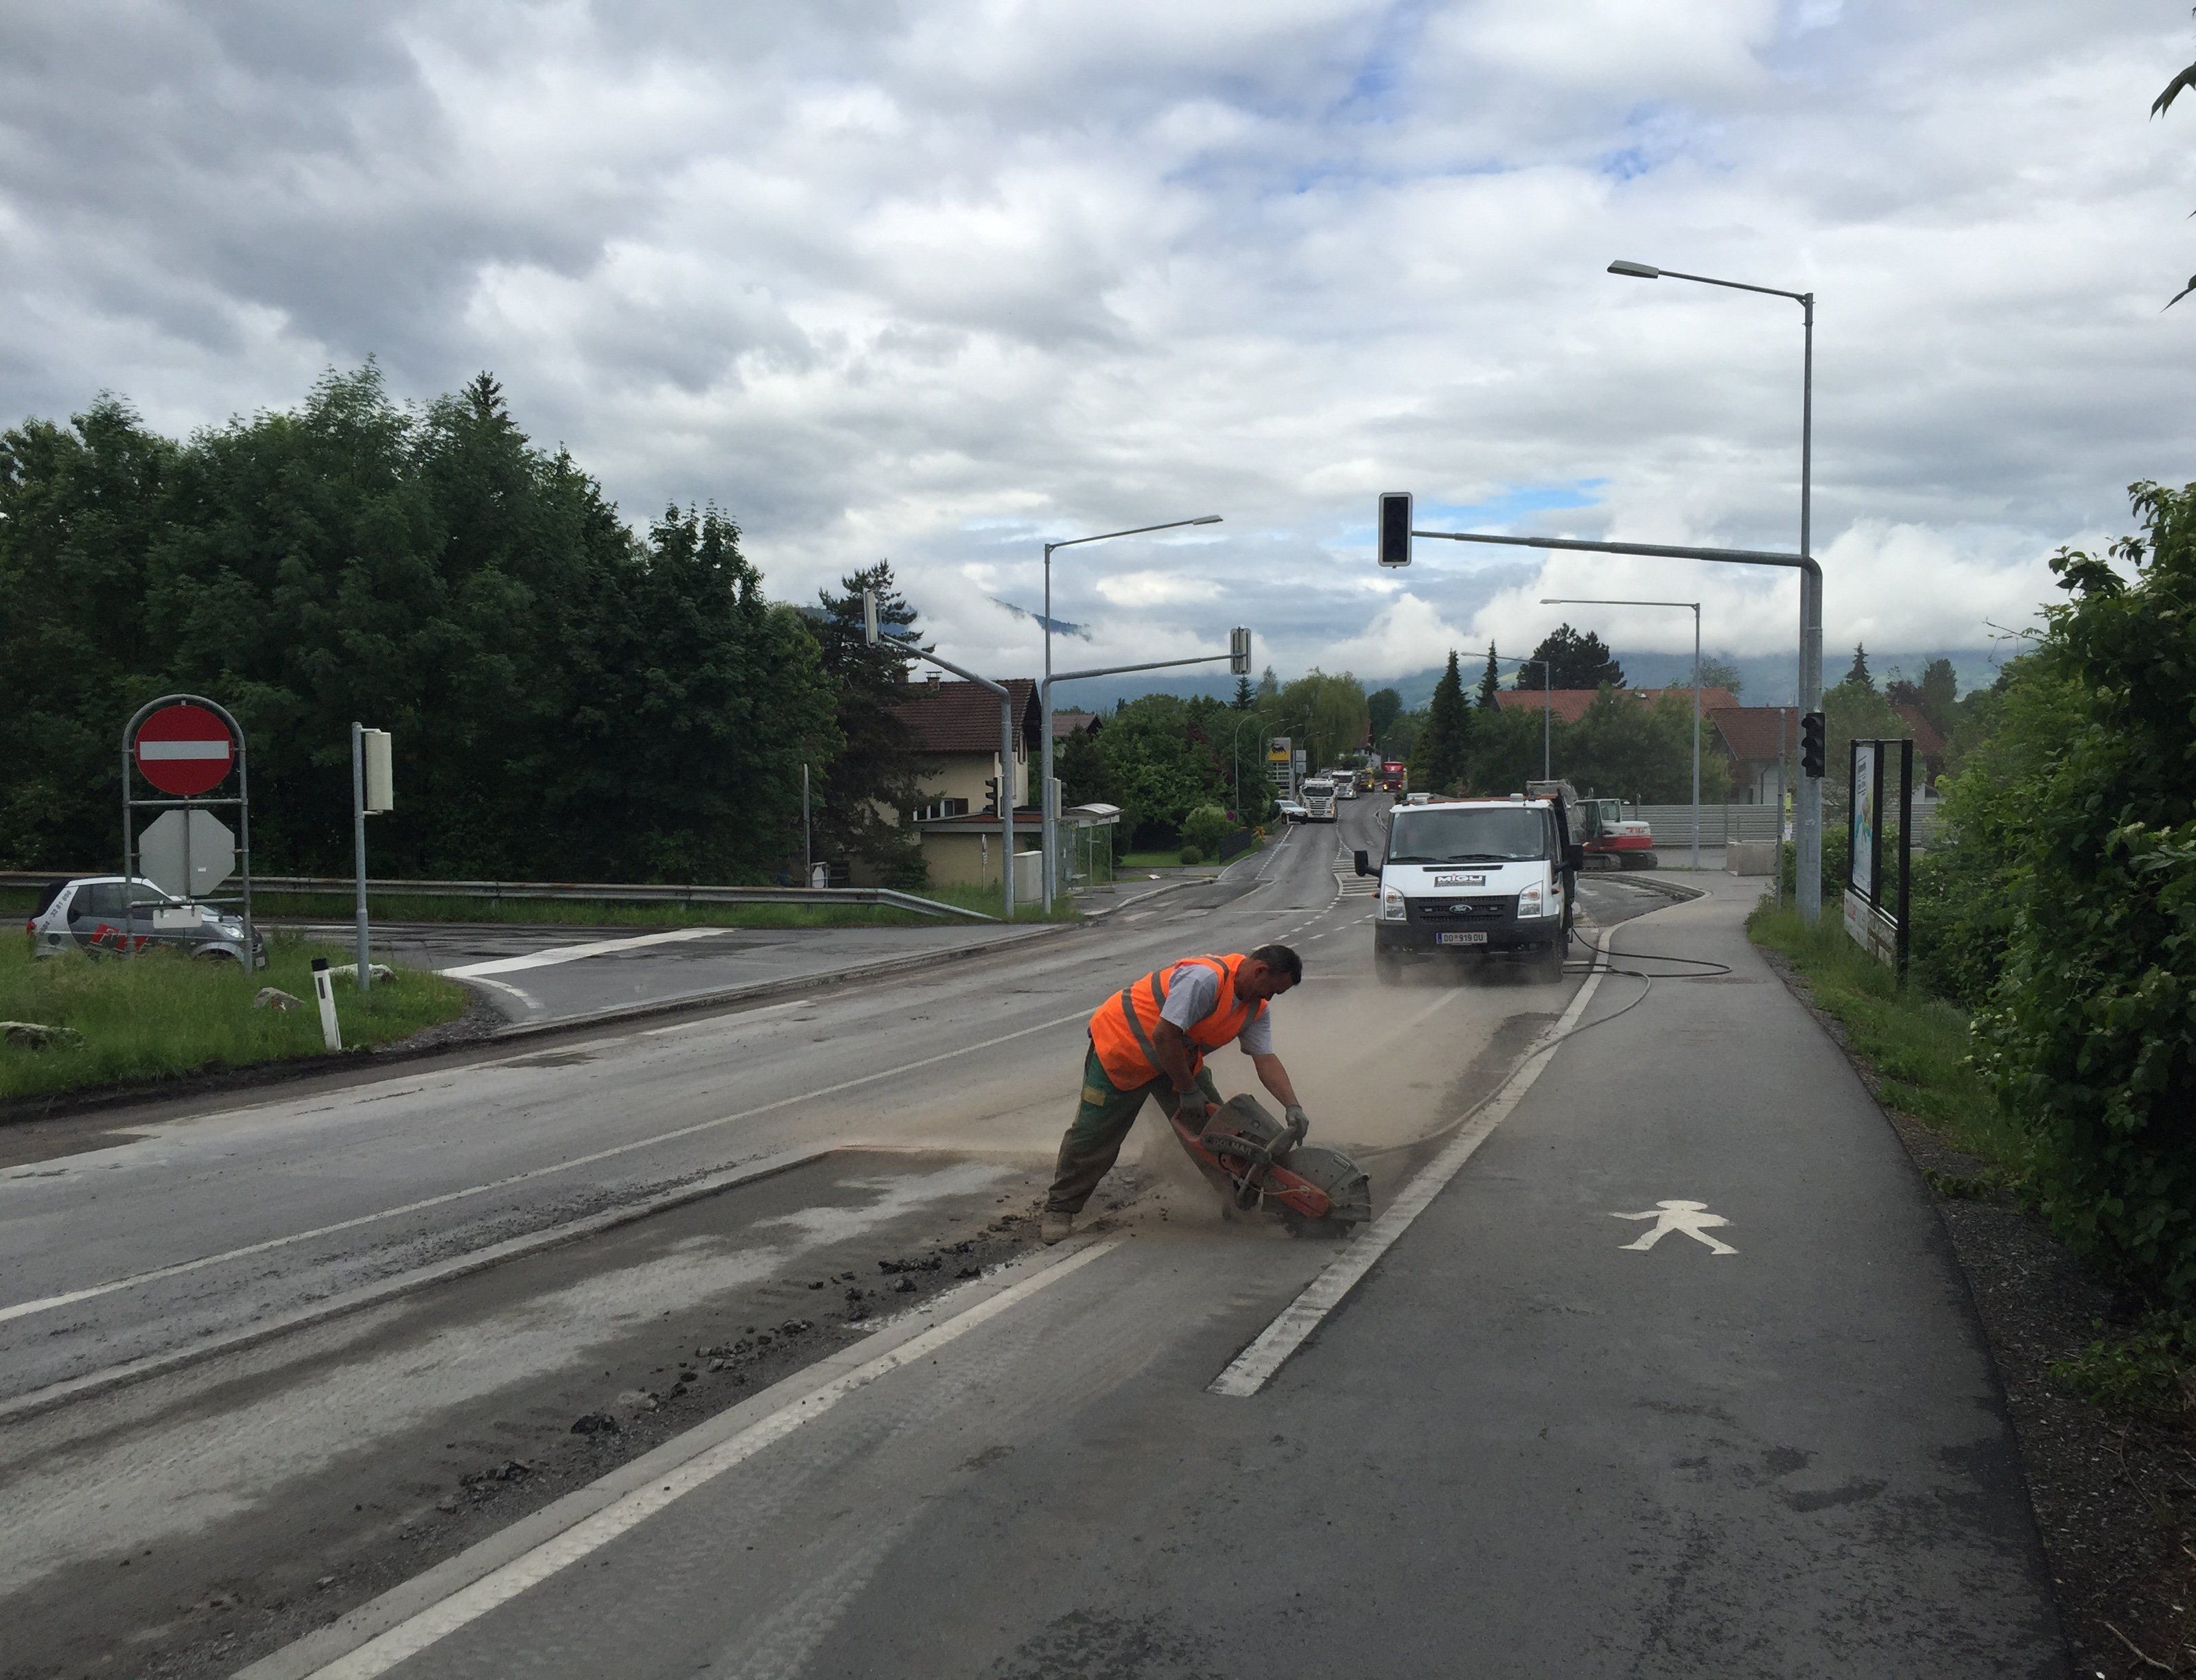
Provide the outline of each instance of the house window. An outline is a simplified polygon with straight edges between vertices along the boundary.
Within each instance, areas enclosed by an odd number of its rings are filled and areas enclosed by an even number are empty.
[[[915,820],[921,822],[968,815],[969,801],[964,798],[939,799],[926,806],[918,809],[914,814]]]

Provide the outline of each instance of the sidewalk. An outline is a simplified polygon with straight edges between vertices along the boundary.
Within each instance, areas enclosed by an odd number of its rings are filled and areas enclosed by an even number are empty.
[[[1538,1083],[1311,1345],[1256,1400],[1258,1434],[1238,1430],[1245,1484],[1268,1487],[1286,1462],[1360,1466],[1384,1510],[1386,1543],[1372,1552],[1315,1547],[1336,1600],[1353,1602],[1367,1634],[1354,1654],[1363,1672],[1995,1677],[2065,1672],[2049,1583],[1995,1372],[1945,1235],[1918,1174],[1846,1062],[1748,944],[1742,924],[1761,883],[1689,875],[1710,895],[1610,932],[1615,950],[1690,955],[1730,965],[1730,975],[1643,985],[1610,976]],[[1701,1232],[1731,1254],[1674,1229],[1638,1250],[1660,1221],[1628,1218],[1671,1201],[1697,1203],[1729,1222]],[[1291,1501],[1266,1512],[1277,1533],[1320,1520],[1317,1500]]]

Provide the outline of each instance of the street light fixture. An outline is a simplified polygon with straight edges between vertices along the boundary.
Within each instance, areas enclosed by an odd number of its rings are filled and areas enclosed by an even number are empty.
[[[1800,644],[1799,663],[1799,709],[1803,716],[1821,710],[1822,609],[1820,571],[1812,555],[1812,383],[1814,295],[1664,269],[1620,259],[1609,264],[1608,272],[1627,277],[1656,280],[1668,278],[1793,299],[1803,309],[1803,396],[1799,560],[1801,576]],[[1801,775],[1799,783],[1796,817],[1798,901],[1804,920],[1812,925],[1820,919],[1823,791],[1821,777]]]
[[[1693,602],[1594,598],[1540,598],[1540,604],[1617,604],[1689,609],[1693,613],[1696,626],[1692,689],[1693,700],[1692,810],[1691,869],[1696,872],[1700,869],[1700,732],[1701,712],[1701,603]]]
[[[1056,890],[1055,844],[1057,812],[1053,794],[1053,730],[1049,690],[1053,673],[1050,643],[1053,618],[1051,604],[1051,562],[1055,549],[1167,530],[1222,522],[1221,515],[1208,515],[1066,540],[1049,540],[1043,545],[1044,578],[1042,622],[1046,697],[1042,719],[1040,804],[1043,856],[1041,868],[1043,902],[1049,908]]]

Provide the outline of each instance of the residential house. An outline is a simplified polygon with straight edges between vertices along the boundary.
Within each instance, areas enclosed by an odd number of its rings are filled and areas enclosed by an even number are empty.
[[[1703,710],[1729,767],[1732,801],[1743,804],[1774,804],[1777,795],[1777,766],[1780,747],[1785,759],[1787,791],[1795,774],[1800,713],[1796,707],[1746,707],[1734,703]]]
[[[920,785],[926,801],[911,816],[919,830],[930,880],[935,884],[999,886],[998,816],[986,811],[987,782],[1002,776],[1000,697],[977,684],[932,678],[907,684],[906,697],[894,707],[925,763]],[[1016,850],[1037,849],[1042,824],[1032,795],[1036,758],[1042,739],[1037,683],[1026,678],[1004,679],[1014,708],[1013,757],[1004,773],[1014,809]]]

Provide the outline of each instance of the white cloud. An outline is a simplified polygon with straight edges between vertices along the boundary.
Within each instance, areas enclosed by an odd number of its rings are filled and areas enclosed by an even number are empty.
[[[66,413],[113,388],[173,430],[298,398],[319,369],[377,355],[400,394],[425,398],[493,367],[527,427],[596,471],[630,517],[711,497],[736,513],[775,593],[794,598],[888,554],[951,656],[1032,670],[1032,629],[984,598],[1036,604],[1042,538],[1221,511],[1211,543],[1123,540],[1057,565],[1057,610],[1091,626],[1090,662],[1192,656],[1247,621],[1275,664],[1387,673],[1435,663],[1449,637],[1525,646],[1552,622],[1540,593],[1702,595],[1713,646],[1765,652],[1786,644],[1796,615],[1789,579],[1498,551],[1447,554],[1397,584],[1371,574],[1371,495],[1390,487],[1517,528],[1784,548],[1795,542],[1799,310],[1786,300],[1605,275],[1616,255],[1818,293],[1816,517],[1833,645],[1973,646],[2051,594],[2040,558],[2064,540],[2121,528],[2128,481],[2193,475],[2181,376],[2196,314],[2157,307],[2187,271],[2193,116],[2148,120],[2148,98],[2188,54],[2181,14],[2135,0],[2013,0],[1986,9],[1762,0],[1454,0],[1426,7],[1350,0],[1052,7],[1012,0],[731,9],[699,32],[683,9],[587,3],[199,7],[144,0],[122,31],[97,8],[14,8],[0,15],[0,363],[16,413]],[[1595,621],[1624,646],[1686,645],[1683,614]],[[1540,513],[1520,491],[1597,486]]]
[[[1178,571],[1140,570],[1105,575],[1095,580],[1095,587],[1101,597],[1115,605],[1131,608],[1150,608],[1217,600],[1224,592],[1217,580],[1188,575]]]

